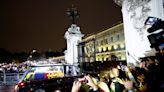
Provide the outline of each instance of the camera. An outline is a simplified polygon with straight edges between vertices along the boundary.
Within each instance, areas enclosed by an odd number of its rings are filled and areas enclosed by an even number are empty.
[[[147,36],[149,41],[151,45],[150,47],[153,48],[155,48],[157,52],[158,50],[159,52],[159,45],[160,47],[163,43],[164,45],[164,21],[161,20],[161,19],[154,17],[148,17],[146,21],[145,20],[145,25],[153,25],[149,28],[148,28],[147,32],[151,33],[151,34]],[[154,33],[156,32],[154,31],[160,30],[158,29],[162,29],[162,31]]]
[[[144,24],[147,25],[152,25],[158,21],[159,19],[158,18],[149,16],[146,20]]]

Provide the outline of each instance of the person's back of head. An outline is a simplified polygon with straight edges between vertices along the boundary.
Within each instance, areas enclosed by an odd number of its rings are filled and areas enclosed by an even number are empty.
[[[100,81],[100,77],[99,74],[95,73],[86,73],[86,75],[89,75],[94,78],[98,81]]]
[[[161,54],[164,55],[164,46],[160,51]]]

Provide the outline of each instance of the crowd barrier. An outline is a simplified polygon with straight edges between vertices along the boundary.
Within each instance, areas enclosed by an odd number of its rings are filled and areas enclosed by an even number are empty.
[[[21,77],[22,77],[24,73],[7,73],[3,72],[5,73],[0,73],[0,85],[13,85],[17,83],[18,83],[19,79],[21,79]]]

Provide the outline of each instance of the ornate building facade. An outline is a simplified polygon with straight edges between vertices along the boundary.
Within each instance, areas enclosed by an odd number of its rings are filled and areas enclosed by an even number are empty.
[[[86,62],[103,61],[121,61],[126,60],[125,45],[125,41],[123,27],[123,23],[121,23],[108,29],[94,34],[88,36],[83,38],[81,43],[79,43],[79,61],[82,62]]]

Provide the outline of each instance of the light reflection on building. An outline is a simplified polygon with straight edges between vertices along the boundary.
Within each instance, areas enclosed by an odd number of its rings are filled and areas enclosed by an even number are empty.
[[[88,36],[82,39],[82,41],[79,45],[79,50],[82,49],[79,54],[79,58],[80,62],[87,62],[100,61],[104,61],[121,60],[126,60],[125,47],[125,41],[123,27],[123,23],[121,23],[108,29],[94,34]]]

